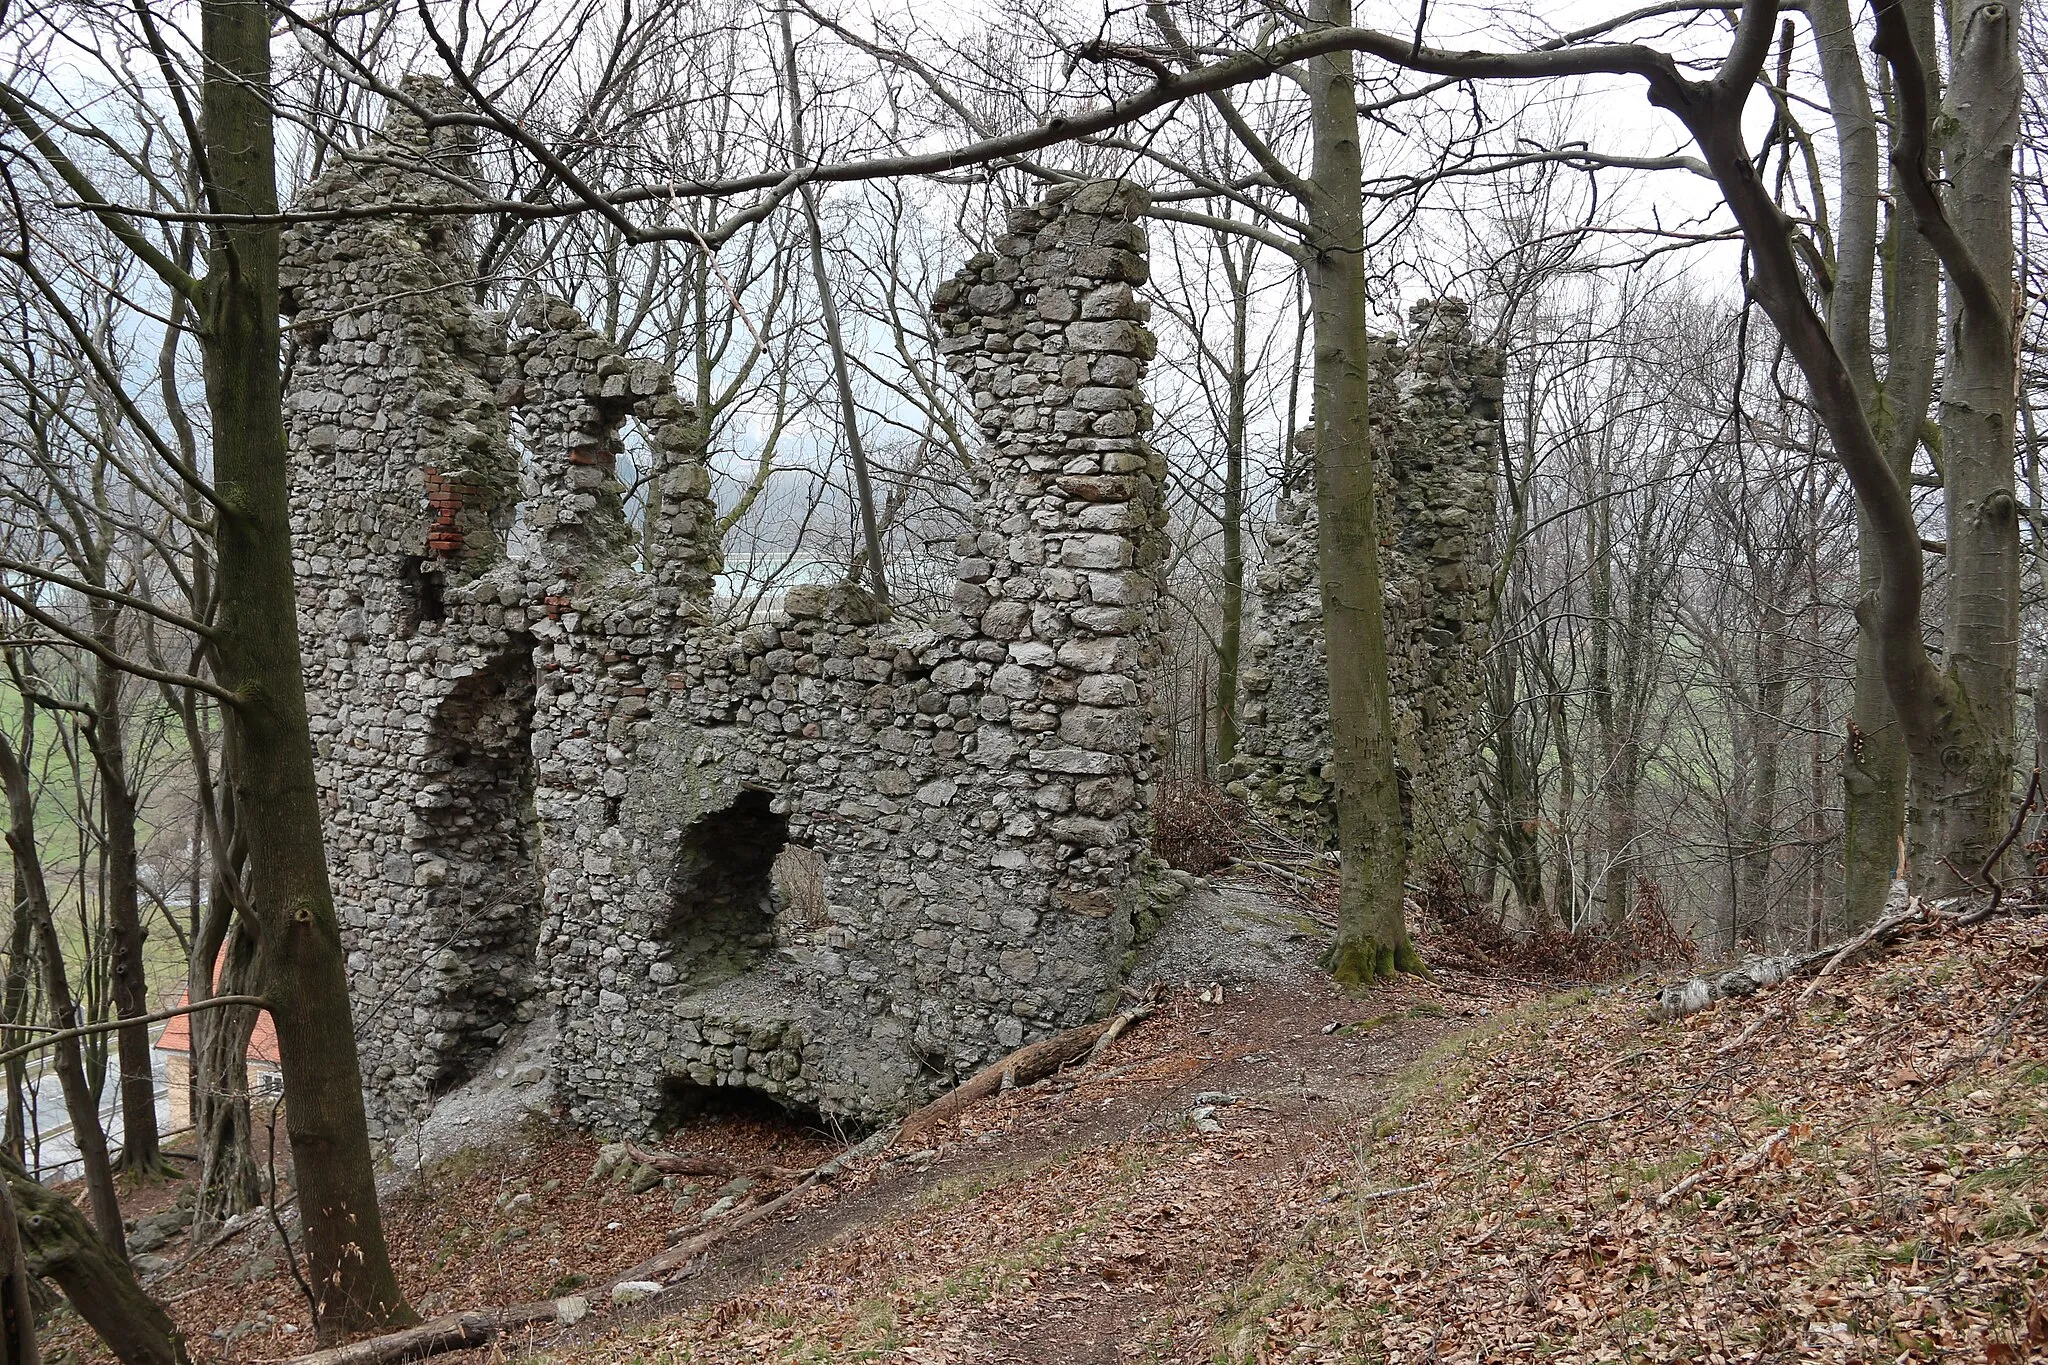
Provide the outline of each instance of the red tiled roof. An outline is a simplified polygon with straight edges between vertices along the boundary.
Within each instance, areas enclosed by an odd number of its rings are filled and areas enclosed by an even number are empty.
[[[275,1066],[279,1064],[278,1043],[273,1020],[267,1010],[259,1011],[246,1054],[247,1060]],[[190,1015],[179,1015],[169,1020],[155,1045],[156,1050],[189,1055],[191,1048]],[[189,990],[182,990],[177,1004],[180,1009],[189,1003]],[[219,966],[216,961],[216,980]]]

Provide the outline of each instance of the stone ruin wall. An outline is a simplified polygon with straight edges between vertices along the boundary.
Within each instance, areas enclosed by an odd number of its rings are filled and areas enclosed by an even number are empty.
[[[770,621],[735,628],[713,615],[717,523],[694,415],[659,368],[622,356],[563,303],[531,299],[511,318],[473,306],[470,247],[459,215],[304,222],[287,233],[284,279],[297,349],[289,401],[301,622],[329,842],[373,1116],[386,1137],[518,1044],[541,1038],[556,1097],[574,1120],[614,1132],[653,1128],[721,1085],[864,1121],[899,1113],[1019,1043],[1097,1016],[1122,980],[1146,850],[1164,478],[1140,384],[1154,345],[1133,287],[1147,278],[1140,189],[1106,181],[1053,190],[937,295],[945,363],[966,383],[985,442],[974,532],[962,537],[953,615],[923,627],[886,623],[858,588],[793,589]],[[329,175],[301,206],[433,199],[447,181],[398,168],[427,155],[459,179],[472,148],[399,112],[386,130],[401,155]],[[654,523],[643,537],[628,523],[615,461],[635,425],[656,465]]]
[[[1419,870],[1444,861],[1462,870],[1469,859],[1476,787],[1472,769],[1481,699],[1481,660],[1490,627],[1490,534],[1494,518],[1502,376],[1500,353],[1472,341],[1467,305],[1455,298],[1415,304],[1406,338],[1380,339],[1371,355],[1377,504],[1382,532],[1381,564],[1393,715],[1411,865]],[[1241,681],[1239,749],[1225,787],[1309,842],[1328,845],[1334,837],[1326,663],[1313,498],[1284,498],[1274,521],[1261,529],[1263,562],[1256,578]]]

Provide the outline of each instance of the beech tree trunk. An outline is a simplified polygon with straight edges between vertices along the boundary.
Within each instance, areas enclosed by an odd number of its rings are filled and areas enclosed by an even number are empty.
[[[1880,225],[1882,194],[1879,125],[1848,0],[1813,0],[1812,27],[1834,124],[1840,183],[1835,270],[1825,304],[1828,329],[1897,482],[1907,485],[1932,389],[1939,317],[1939,262],[1901,205]],[[1880,670],[1879,642],[1866,607],[1859,607],[1852,701],[1840,766],[1844,798],[1844,909],[1849,927],[1866,926],[1879,914],[1898,866],[1906,815],[1908,771],[1907,747]],[[1859,603],[1874,604],[1882,576],[1882,550],[1872,518],[1858,501]],[[1885,368],[1880,378],[1873,346],[1873,311],[1882,297]],[[1922,7],[1916,40],[1924,51],[1934,49],[1932,8]],[[1882,295],[1877,292],[1880,255],[1883,263]],[[1890,202],[1901,203],[1894,183]]]
[[[1332,973],[1342,984],[1361,985],[1423,967],[1409,937],[1404,914],[1405,851],[1391,717],[1369,415],[1368,323],[1366,314],[1361,160],[1352,56],[1346,51],[1307,62],[1303,77],[1310,99],[1313,152],[1306,206],[1309,230],[1308,285],[1314,322],[1315,475],[1338,841],[1341,864],[1337,941],[1332,956]],[[1348,25],[1349,0],[1319,0],[1312,12],[1319,25]]]
[[[1963,889],[2007,832],[2011,812],[2021,576],[2014,452],[2014,347],[2009,306],[2013,270],[2012,159],[2018,133],[2020,82],[2013,9],[2006,0],[1973,0],[1950,7],[1949,136],[1944,143],[1950,187],[1945,198],[1958,240],[1998,307],[1983,307],[1955,264],[1948,270],[1946,370],[1939,404],[1947,535],[1944,641],[1953,699],[1948,710],[1952,736],[1935,771],[1913,773],[1912,798],[1925,843],[1938,856],[1917,860],[1913,873],[1924,895],[1952,894]],[[1932,45],[1920,50],[1931,65]]]
[[[325,859],[297,631],[281,380],[274,134],[270,104],[270,9],[260,0],[211,0],[202,6],[201,37],[208,68],[202,91],[206,164],[220,211],[271,219],[216,226],[209,248],[200,344],[213,432],[215,483],[223,504],[217,533],[219,682],[238,699],[227,715],[227,768],[249,849],[248,928],[254,940],[254,984],[270,1002],[279,1042],[289,1141],[320,1339],[326,1343],[363,1328],[416,1321],[396,1284],[381,1225],[341,939]]]

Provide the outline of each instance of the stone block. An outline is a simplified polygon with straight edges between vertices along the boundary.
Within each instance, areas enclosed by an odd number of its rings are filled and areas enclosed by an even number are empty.
[[[1133,549],[1129,540],[1122,536],[1110,534],[1087,534],[1068,536],[1060,548],[1060,563],[1069,567],[1081,569],[1113,570],[1129,567],[1133,561]]]

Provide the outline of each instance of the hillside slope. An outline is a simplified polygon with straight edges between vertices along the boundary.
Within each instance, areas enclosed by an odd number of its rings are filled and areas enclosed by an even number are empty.
[[[2035,917],[1927,941],[1829,978],[1801,1005],[1806,983],[1789,983],[1681,1022],[1645,1026],[1631,1000],[1550,1001],[1467,1043],[1362,1140],[1355,1188],[1413,1192],[1352,1201],[1346,1218],[1320,1220],[1230,1300],[1217,1345],[1229,1360],[1439,1359],[1981,1361],[1995,1365],[2048,1356],[2048,1153],[2047,922]]]
[[[973,1111],[938,1150],[897,1163],[929,1168],[920,1194],[788,1257],[768,1257],[759,1283],[699,1294],[681,1316],[555,1347],[560,1361],[1057,1361],[1898,1360],[2014,1362],[2048,1355],[2048,1247],[2041,1228],[2048,1197],[2048,1046],[2042,1038],[2048,921],[1999,923],[1838,972],[1802,1007],[1794,983],[1677,1023],[1646,1024],[1640,992],[1578,992],[1541,999],[1457,1033],[1439,1014],[1464,981],[1341,1003],[1310,983],[1219,1007],[1184,1006],[1133,1038],[1127,1061]],[[1192,1088],[1239,1096],[1190,1122]],[[945,1173],[958,1156],[994,1148],[1015,1158]],[[1395,1077],[1386,1065],[1433,1041],[1438,1044]]]
[[[1645,1022],[1648,984],[1557,992],[1452,972],[1351,998],[1313,969],[1313,929],[1244,890],[1198,899],[1157,945],[1141,976],[1178,983],[1163,1008],[1090,1064],[990,1099],[732,1236],[652,1299],[620,1306],[589,1290],[661,1248],[666,1227],[691,1235],[790,1187],[790,1174],[836,1149],[829,1137],[756,1115],[704,1120],[669,1137],[669,1148],[778,1170],[758,1182],[636,1175],[576,1135],[539,1133],[533,1148],[448,1165],[388,1210],[406,1289],[429,1313],[586,1292],[588,1318],[500,1342],[493,1351],[578,1365],[620,1362],[895,1361],[1107,1364],[1124,1361],[1962,1361],[2001,1365],[2048,1357],[2048,999],[2048,916],[2009,920],[1911,945],[1828,978],[1803,1005],[1796,982],[1671,1023]],[[172,1246],[155,1285],[207,1359],[280,1359],[310,1336],[277,1242],[261,1227],[206,1253]]]

